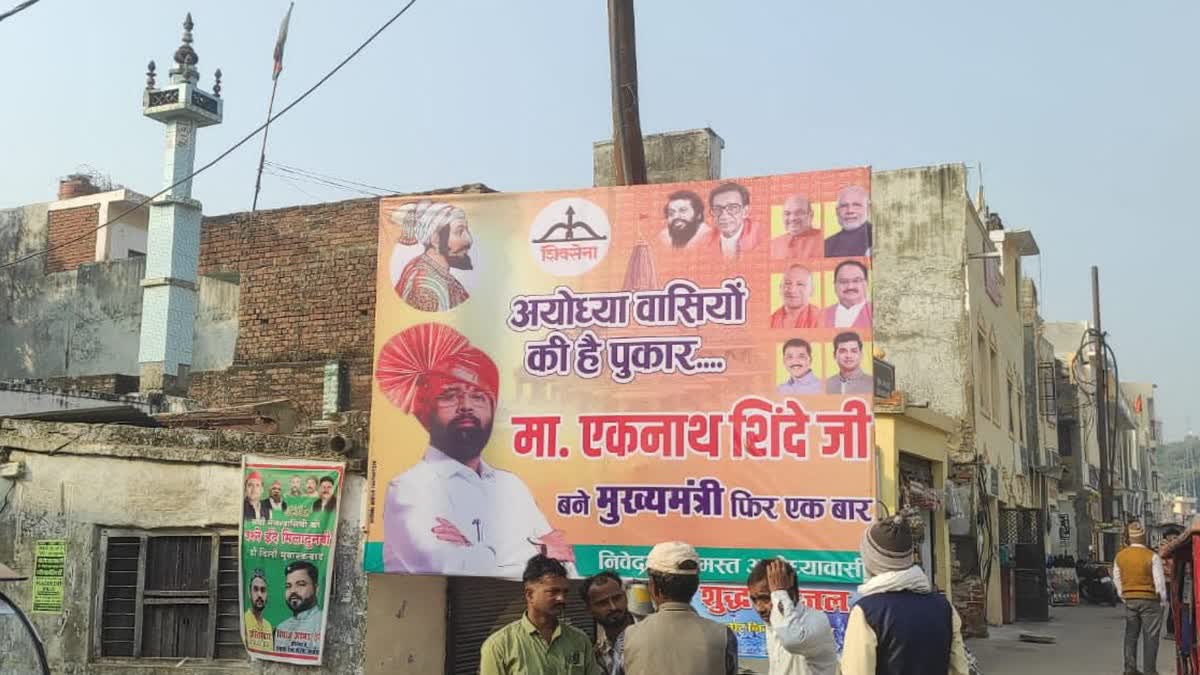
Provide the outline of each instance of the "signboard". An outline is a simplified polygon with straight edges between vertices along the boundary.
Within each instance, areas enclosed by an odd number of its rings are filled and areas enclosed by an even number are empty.
[[[691,604],[700,616],[725,624],[737,635],[739,657],[763,659],[768,658],[765,632],[768,626],[755,610],[746,585],[734,586],[702,584]],[[800,587],[800,601],[812,609],[825,613],[831,625],[838,652],[841,652],[850,609],[856,596],[849,587],[826,586]]]
[[[736,180],[530,193],[388,198],[381,201],[366,570],[374,572],[519,578],[527,559],[540,552],[568,561],[575,576],[611,569],[624,577],[645,577],[645,554],[658,541],[686,540],[700,551],[705,583],[743,584],[754,561],[779,554],[795,563],[801,585],[860,583],[859,537],[873,516],[870,170],[859,168]]]
[[[344,475],[344,463],[312,460],[295,460],[247,456],[243,460],[243,516],[240,531],[240,601],[242,638],[252,658],[306,665],[321,665],[338,521],[338,506]]]
[[[38,540],[35,546],[32,611],[36,613],[62,614],[64,597],[65,540]]]
[[[881,359],[876,358],[873,362],[874,364],[874,395],[878,398],[889,398],[894,392],[896,387],[895,382],[895,369],[894,365]]]

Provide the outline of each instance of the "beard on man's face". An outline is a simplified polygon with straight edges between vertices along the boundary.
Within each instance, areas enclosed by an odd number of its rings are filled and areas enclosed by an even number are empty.
[[[287,603],[290,609],[295,613],[299,613],[308,609],[315,605],[316,601],[315,595],[306,597],[294,592],[288,596]]]
[[[444,426],[440,425],[436,419],[431,422],[430,439],[432,445],[450,457],[464,463],[478,457],[486,445],[492,432],[492,423],[483,424],[477,416],[469,411],[461,411]]]
[[[446,257],[449,268],[468,271],[473,269],[473,264],[469,255],[469,254],[465,252],[459,255],[447,255]]]
[[[600,624],[607,627],[616,628],[632,622],[632,618],[628,611],[617,610],[608,613],[597,619]]]
[[[439,233],[437,245],[438,251],[447,261],[448,266],[453,269],[468,271],[473,269],[473,265],[469,254],[470,246],[468,245],[459,251],[451,251],[449,244],[449,229],[444,229]]]
[[[668,223],[668,232],[674,247],[683,247],[693,238],[698,230],[700,223],[700,219],[689,220],[682,218],[675,218]]]

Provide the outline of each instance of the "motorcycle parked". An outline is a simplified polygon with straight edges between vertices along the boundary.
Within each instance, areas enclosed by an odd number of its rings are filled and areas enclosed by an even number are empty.
[[[1082,560],[1077,563],[1076,569],[1079,582],[1080,598],[1092,604],[1104,604],[1110,606],[1115,606],[1119,600],[1109,567],[1105,563],[1091,560]]]

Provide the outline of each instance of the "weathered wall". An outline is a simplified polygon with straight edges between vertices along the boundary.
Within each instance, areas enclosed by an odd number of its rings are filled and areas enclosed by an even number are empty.
[[[14,208],[0,209],[0,262],[7,262],[45,248],[47,235],[47,202]],[[0,281],[6,281],[6,275],[12,273],[8,270],[0,271]],[[33,265],[41,269],[41,265],[32,262],[28,265]]]
[[[369,674],[406,675],[421,675],[443,673],[445,665],[447,579],[443,577],[386,575],[368,575],[367,625],[364,672]]]
[[[694,130],[654,134],[643,137],[648,183],[666,183],[711,180],[721,177],[721,157],[725,142],[713,130],[707,128]],[[594,185],[598,187],[615,185],[613,146],[611,139],[593,143],[593,165]]]
[[[873,270],[874,338],[876,347],[885,350],[888,360],[895,365],[897,386],[911,401],[928,401],[932,410],[960,419],[968,419],[971,413],[970,384],[972,346],[966,308],[966,225],[964,215],[967,206],[965,168],[959,164],[873,173],[871,219],[874,226]]]
[[[103,263],[90,263],[68,271],[43,276],[40,265],[27,264],[13,268],[9,283],[0,285],[0,305],[6,308],[0,319],[0,378],[27,378],[38,379],[71,375],[135,374],[141,301],[140,281],[145,266],[140,259]]]
[[[115,374],[138,375],[138,338],[140,327],[142,299],[141,279],[144,275],[145,258],[88,263],[71,270],[43,275],[40,265],[29,263],[0,273],[0,379],[38,379]],[[196,329],[196,351],[201,358],[196,369],[222,368],[231,364],[236,335],[238,294],[236,284],[202,277],[200,281],[200,306]]]
[[[203,276],[199,278],[197,316],[194,326],[192,372],[224,370],[232,365],[239,327],[238,315],[240,294],[240,285],[236,282],[209,276]]]
[[[983,260],[970,265],[968,279],[971,322],[976,335],[980,332],[987,336],[987,344],[995,346],[998,357],[997,381],[993,386],[993,414],[986,414],[981,406],[976,406],[976,445],[985,462],[998,468],[1000,472],[1000,500],[1006,507],[1032,507],[1034,503],[1031,479],[1024,473],[1021,456],[1021,430],[1025,426],[1019,403],[1024,398],[1024,323],[1020,309],[1020,259],[1011,242],[993,244],[1002,253],[1001,282],[1001,303],[995,304],[985,291],[985,265]],[[988,232],[972,208],[967,212],[971,222],[968,226],[968,249],[974,251],[987,250],[992,241],[989,234],[1000,235],[1003,231]],[[1011,397],[1008,389],[1011,381],[1013,389]],[[975,402],[980,400],[976,390]]]
[[[237,530],[241,506],[240,454],[246,451],[322,457],[321,440],[186,430],[168,431],[110,427],[81,433],[85,425],[55,425],[0,420],[0,446],[10,447],[8,460],[26,462],[26,475],[16,481],[0,481],[13,489],[7,510],[0,516],[0,559],[19,571],[31,572],[34,540],[58,538],[67,539],[64,615],[35,615],[34,622],[46,645],[54,673],[131,673],[133,661],[113,665],[89,664],[93,600],[98,587],[96,563],[101,527],[226,529]],[[349,472],[342,493],[338,542],[325,643],[325,666],[318,668],[226,662],[215,668],[192,663],[177,669],[175,661],[144,669],[142,660],[135,671],[149,675],[206,672],[319,673],[360,673],[363,667],[367,585],[360,557],[365,478]],[[8,584],[4,591],[28,609],[32,593],[29,582]],[[72,436],[79,439],[52,455],[51,450]]]

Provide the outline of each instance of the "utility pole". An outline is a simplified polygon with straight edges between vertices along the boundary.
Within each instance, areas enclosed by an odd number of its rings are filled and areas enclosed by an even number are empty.
[[[1109,451],[1107,377],[1105,339],[1101,322],[1098,266],[1091,266],[1093,317],[1095,341],[1093,360],[1097,411],[1097,438],[1100,455],[1101,511],[1102,519],[1106,524],[1112,522],[1112,481]]]
[[[638,89],[633,0],[608,0],[613,119],[613,141],[615,185],[637,185],[648,183],[638,104]]]

